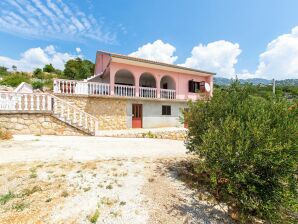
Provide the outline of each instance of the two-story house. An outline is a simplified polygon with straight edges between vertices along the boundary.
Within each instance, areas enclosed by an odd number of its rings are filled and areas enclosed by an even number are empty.
[[[198,100],[202,99],[202,95],[212,96],[213,84],[213,73],[190,68],[118,54],[101,51],[98,51],[96,55],[95,71],[93,76],[83,81],[67,80],[56,79],[54,82],[54,94],[67,100],[73,103],[80,108],[98,118],[100,122],[100,129],[150,128],[163,127],[179,127],[183,126],[180,119],[185,108],[187,108],[187,101],[192,100]]]

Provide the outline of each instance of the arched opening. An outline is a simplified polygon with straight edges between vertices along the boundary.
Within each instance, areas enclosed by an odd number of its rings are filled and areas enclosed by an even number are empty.
[[[153,75],[150,73],[144,72],[146,73],[142,73],[141,77],[140,75],[139,86],[141,87],[145,87],[156,88],[156,81]]]
[[[128,70],[122,69],[116,72],[114,80],[115,80],[115,84],[118,85],[123,85],[134,86],[135,81],[134,80],[134,75]]]
[[[115,95],[122,96],[127,96],[132,97],[130,96],[135,96],[135,82],[134,75],[129,71],[124,69],[120,69],[122,70],[117,71],[114,78],[115,82],[114,91]]]
[[[160,88],[163,89],[168,89],[175,90],[176,88],[175,82],[173,78],[169,76],[163,76],[160,82]]]
[[[156,82],[155,78],[151,73],[145,72],[140,76],[139,83],[140,88],[139,89],[139,96],[142,97],[156,98],[157,97]]]
[[[175,99],[176,97],[176,86],[175,81],[172,77],[168,76],[163,76],[161,80],[160,81],[160,97],[162,98],[171,99]]]

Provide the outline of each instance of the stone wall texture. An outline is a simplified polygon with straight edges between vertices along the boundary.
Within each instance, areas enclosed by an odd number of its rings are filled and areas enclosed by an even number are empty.
[[[126,129],[127,127],[126,116],[126,108],[127,100],[123,99],[114,99],[94,97],[64,96],[59,95],[58,97],[69,102],[78,107],[84,111],[94,116],[99,119],[99,130],[113,130]]]
[[[99,134],[99,136],[104,137],[110,137],[129,138],[149,138],[164,139],[181,140],[185,140],[187,135],[187,130],[183,129],[179,130],[172,131],[174,130],[164,131],[160,131],[157,129],[158,130],[154,130],[143,132],[144,133],[136,132],[124,132],[120,133],[111,131],[112,132],[106,132]]]
[[[47,135],[67,135],[71,136],[76,135],[86,135],[85,133],[61,121],[54,117],[49,114],[23,114],[19,113],[17,114],[12,113],[8,114],[0,114],[0,129],[9,131],[13,134],[24,134]]]

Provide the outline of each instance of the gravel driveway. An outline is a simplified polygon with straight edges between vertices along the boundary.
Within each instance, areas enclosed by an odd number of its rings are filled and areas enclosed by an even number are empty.
[[[175,174],[167,169],[167,164],[188,158],[183,141],[152,139],[142,139],[87,137],[37,136],[14,136],[13,140],[0,142],[0,223],[121,223],[137,224],[147,223],[151,224],[156,223],[225,223],[230,222],[226,214],[226,208],[197,198],[194,190],[189,189],[175,177]]]

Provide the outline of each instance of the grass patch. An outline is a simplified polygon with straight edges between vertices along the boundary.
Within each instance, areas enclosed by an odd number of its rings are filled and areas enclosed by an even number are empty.
[[[16,203],[12,208],[16,210],[17,211],[23,211],[27,206],[28,208],[28,204],[26,204],[23,202],[18,202],[20,203]]]
[[[113,189],[113,186],[110,184],[106,186],[106,189],[110,189],[109,190]]]
[[[121,206],[127,205],[126,204],[126,202],[124,201],[122,201],[118,204]]]
[[[89,217],[89,221],[92,223],[96,223],[100,215],[100,213],[98,209]]]
[[[10,200],[16,197],[16,195],[9,191],[8,193],[0,196],[0,204],[3,205],[5,204]]]
[[[102,199],[101,197],[100,203],[104,205],[106,205],[110,207],[114,205],[114,204],[118,202],[116,199],[112,199],[107,197],[103,197]]]
[[[62,197],[68,197],[69,195],[70,194],[66,191],[63,191],[61,194]]]
[[[36,178],[37,178],[37,174],[35,173],[31,173],[29,176],[31,179]]]
[[[85,192],[90,191],[91,187],[90,187],[83,188],[83,191]]]
[[[37,168],[31,168],[30,171],[31,172],[29,176],[31,179],[36,178],[37,178],[36,169]]]
[[[31,189],[24,189],[23,192],[23,196],[29,196],[35,193],[35,192],[42,191],[41,187],[37,186],[35,186]]]

